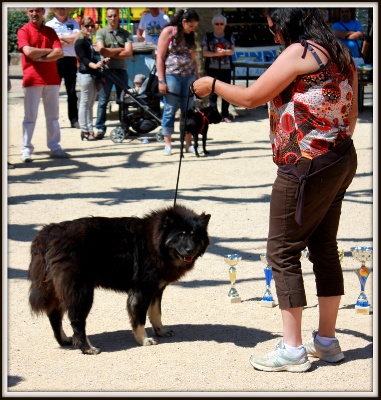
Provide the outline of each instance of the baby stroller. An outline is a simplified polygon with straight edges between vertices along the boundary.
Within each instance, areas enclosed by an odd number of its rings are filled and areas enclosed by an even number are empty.
[[[162,97],[158,91],[158,78],[156,74],[156,65],[153,59],[146,58],[145,62],[150,71],[148,78],[144,81],[140,94],[135,94],[127,88],[123,87],[123,82],[105,67],[103,72],[117,85],[122,89],[121,95],[117,102],[119,105],[119,118],[121,126],[113,129],[110,134],[111,140],[115,143],[120,143],[129,136],[134,136],[149,133],[161,125],[161,117],[160,100]],[[155,135],[156,140],[160,142],[164,140],[161,128]]]

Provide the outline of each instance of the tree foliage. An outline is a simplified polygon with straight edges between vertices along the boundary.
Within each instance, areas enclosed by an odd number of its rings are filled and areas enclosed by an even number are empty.
[[[18,52],[17,39],[17,31],[25,24],[29,21],[29,19],[24,9],[22,10],[8,10],[8,33],[9,47],[8,52],[13,53]]]

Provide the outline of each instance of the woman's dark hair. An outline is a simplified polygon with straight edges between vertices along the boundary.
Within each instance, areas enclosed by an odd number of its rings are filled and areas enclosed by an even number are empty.
[[[354,65],[349,49],[336,38],[331,29],[326,23],[319,9],[315,8],[278,8],[271,11],[270,16],[272,21],[275,26],[275,30],[280,34],[283,39],[285,47],[287,47],[294,43],[300,42],[303,40],[310,40],[320,45],[328,52],[330,57],[338,67],[340,72],[347,78],[351,75],[350,65]]]
[[[188,22],[199,21],[199,16],[195,10],[189,9],[182,9],[175,14],[172,18],[169,25],[177,27],[177,32],[174,37],[174,44],[180,44],[184,38],[187,46],[192,49],[196,47],[194,31],[188,34],[184,33],[183,29],[182,20],[184,19]]]

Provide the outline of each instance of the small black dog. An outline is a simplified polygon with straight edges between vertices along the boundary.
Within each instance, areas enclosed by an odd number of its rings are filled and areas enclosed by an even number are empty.
[[[210,154],[206,149],[207,131],[208,133],[209,124],[218,124],[222,119],[220,114],[216,108],[209,106],[199,110],[195,109],[189,109],[187,112],[186,119],[185,132],[192,134],[195,152],[195,156],[199,157],[198,148],[198,135],[202,135],[202,142],[204,154]],[[183,132],[184,120],[182,120],[182,127],[181,132]]]
[[[147,337],[145,326],[147,313],[156,336],[173,336],[173,331],[165,329],[161,321],[161,304],[163,292],[167,285],[178,280],[194,267],[195,261],[203,255],[210,243],[207,231],[210,215],[203,213],[199,215],[184,206],[177,205],[151,212],[142,218],[132,217],[109,218],[105,217],[89,217],[47,225],[36,235],[31,245],[31,261],[27,278],[31,281],[29,300],[32,311],[37,314],[47,314],[57,342],[62,346],[74,345],[80,348],[83,354],[98,354],[100,349],[92,346],[86,334],[86,319],[91,309],[94,295],[94,289],[98,287],[128,294],[127,308],[136,341],[142,345],[158,344],[154,338]],[[68,338],[62,328],[62,320],[66,311],[74,333],[72,338]]]

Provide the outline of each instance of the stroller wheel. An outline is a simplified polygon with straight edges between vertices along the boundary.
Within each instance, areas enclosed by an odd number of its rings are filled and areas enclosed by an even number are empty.
[[[125,133],[123,129],[124,128],[118,127],[116,128],[114,128],[110,133],[110,139],[115,143],[121,143],[125,138]]]
[[[158,142],[163,142],[164,140],[163,134],[162,133],[162,129],[161,129],[156,133],[155,137]]]

